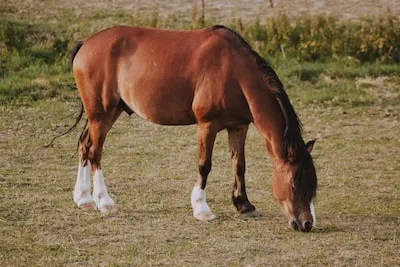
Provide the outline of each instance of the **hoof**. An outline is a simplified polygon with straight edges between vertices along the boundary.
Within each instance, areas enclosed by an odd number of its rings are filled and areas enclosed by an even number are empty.
[[[87,210],[96,209],[96,205],[94,201],[93,202],[89,202],[84,204],[80,204],[78,207],[83,210]]]
[[[117,210],[117,209],[116,205],[105,205],[101,207],[96,208],[103,214],[106,214],[116,212]]]
[[[246,217],[253,218],[261,217],[261,214],[256,210],[252,210],[252,211],[245,213],[241,213],[242,215]]]
[[[208,221],[212,220],[216,218],[216,215],[211,212],[203,212],[201,213],[200,213],[196,215],[194,215],[195,218],[201,221]]]
[[[93,198],[96,204],[96,206],[97,210],[104,214],[109,213],[116,210],[116,206],[115,203],[109,195],[106,192],[102,194],[97,193],[93,193]]]
[[[77,206],[82,209],[85,210],[96,208],[96,204],[94,200],[88,191],[80,192],[78,194],[78,191],[74,191],[73,194],[73,199]]]

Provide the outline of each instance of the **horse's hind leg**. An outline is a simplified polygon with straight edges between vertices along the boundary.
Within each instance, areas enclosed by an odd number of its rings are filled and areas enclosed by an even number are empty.
[[[246,135],[247,135],[248,125],[246,125],[238,128],[228,129],[229,145],[232,155],[233,172],[235,177],[232,195],[232,200],[239,213],[250,214],[252,215],[255,214],[255,208],[249,201],[247,197],[245,185],[245,155],[244,150]]]
[[[83,161],[81,160],[79,165],[78,168],[78,172],[76,181],[75,186],[73,192],[73,198],[74,202],[79,206],[77,207],[86,208],[95,208],[95,203],[91,194],[90,178],[90,174],[91,168],[90,161],[87,160]],[[88,135],[88,128],[85,128],[83,134],[82,132],[81,138]],[[80,139],[79,147],[82,143],[82,140]],[[82,160],[83,156],[80,156]]]
[[[96,204],[98,210],[102,212],[106,212],[114,208],[114,202],[108,193],[106,185],[105,185],[103,173],[101,167],[101,158],[104,141],[106,136],[112,125],[113,121],[105,120],[98,121],[94,120],[89,122],[89,132],[92,143],[89,152],[89,159],[92,164],[92,170],[94,171],[93,182],[94,187],[93,190],[93,197]]]
[[[106,136],[112,125],[124,109],[119,105],[117,105],[107,112],[97,113],[95,117],[91,114],[87,114],[88,118],[88,123],[79,140],[79,146],[80,162],[78,170],[78,174],[76,184],[74,190],[74,202],[80,207],[92,207],[96,206],[101,212],[106,212],[114,208],[114,202],[108,193],[104,181],[104,177],[101,168],[101,158],[103,146]],[[93,198],[90,194],[90,174],[91,170],[94,171],[93,184],[94,184],[93,193]]]

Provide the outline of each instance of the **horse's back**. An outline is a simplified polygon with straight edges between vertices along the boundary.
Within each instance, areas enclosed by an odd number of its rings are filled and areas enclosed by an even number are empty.
[[[79,76],[91,77],[89,83],[102,84],[95,88],[91,89],[99,94],[122,99],[130,109],[145,119],[161,124],[171,124],[178,125],[195,123],[200,120],[208,120],[210,116],[219,116],[226,105],[226,96],[233,93],[236,97],[231,102],[233,106],[246,106],[238,84],[235,80],[233,70],[232,45],[225,35],[209,28],[201,30],[187,31],[181,31],[147,28],[119,26],[102,31],[86,39],[74,62],[74,73]]]

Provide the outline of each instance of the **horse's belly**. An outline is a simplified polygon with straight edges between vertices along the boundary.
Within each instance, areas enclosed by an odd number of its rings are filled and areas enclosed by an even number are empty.
[[[172,113],[170,112],[166,113],[162,113],[156,110],[152,111],[154,110],[149,111],[149,110],[143,112],[143,111],[139,110],[138,113],[135,109],[134,112],[142,118],[146,120],[157,124],[164,125],[189,125],[194,124],[197,122],[196,121],[192,115],[188,112],[179,112]]]
[[[192,98],[183,92],[169,92],[168,94],[164,93],[144,92],[139,93],[137,92],[129,95],[132,97],[126,97],[122,96],[124,101],[132,111],[142,118],[151,122],[163,125],[186,125],[195,124],[196,121],[192,111]]]

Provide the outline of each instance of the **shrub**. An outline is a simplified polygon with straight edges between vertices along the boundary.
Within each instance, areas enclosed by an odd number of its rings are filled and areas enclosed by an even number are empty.
[[[390,16],[373,19],[368,19],[364,18],[359,21],[339,21],[336,17],[322,16],[304,16],[290,21],[284,13],[282,13],[276,17],[269,19],[264,25],[258,21],[249,24],[245,26],[243,31],[247,40],[254,44],[261,54],[267,54],[273,57],[279,56],[296,58],[300,61],[325,61],[332,58],[343,57],[352,57],[361,62],[361,63],[378,61],[388,63],[400,63],[400,20],[396,17]]]
[[[17,51],[21,51],[27,47],[29,45],[25,37],[25,28],[23,24],[15,22],[3,20],[1,20],[0,23],[0,43],[2,43],[8,51],[17,50]]]

